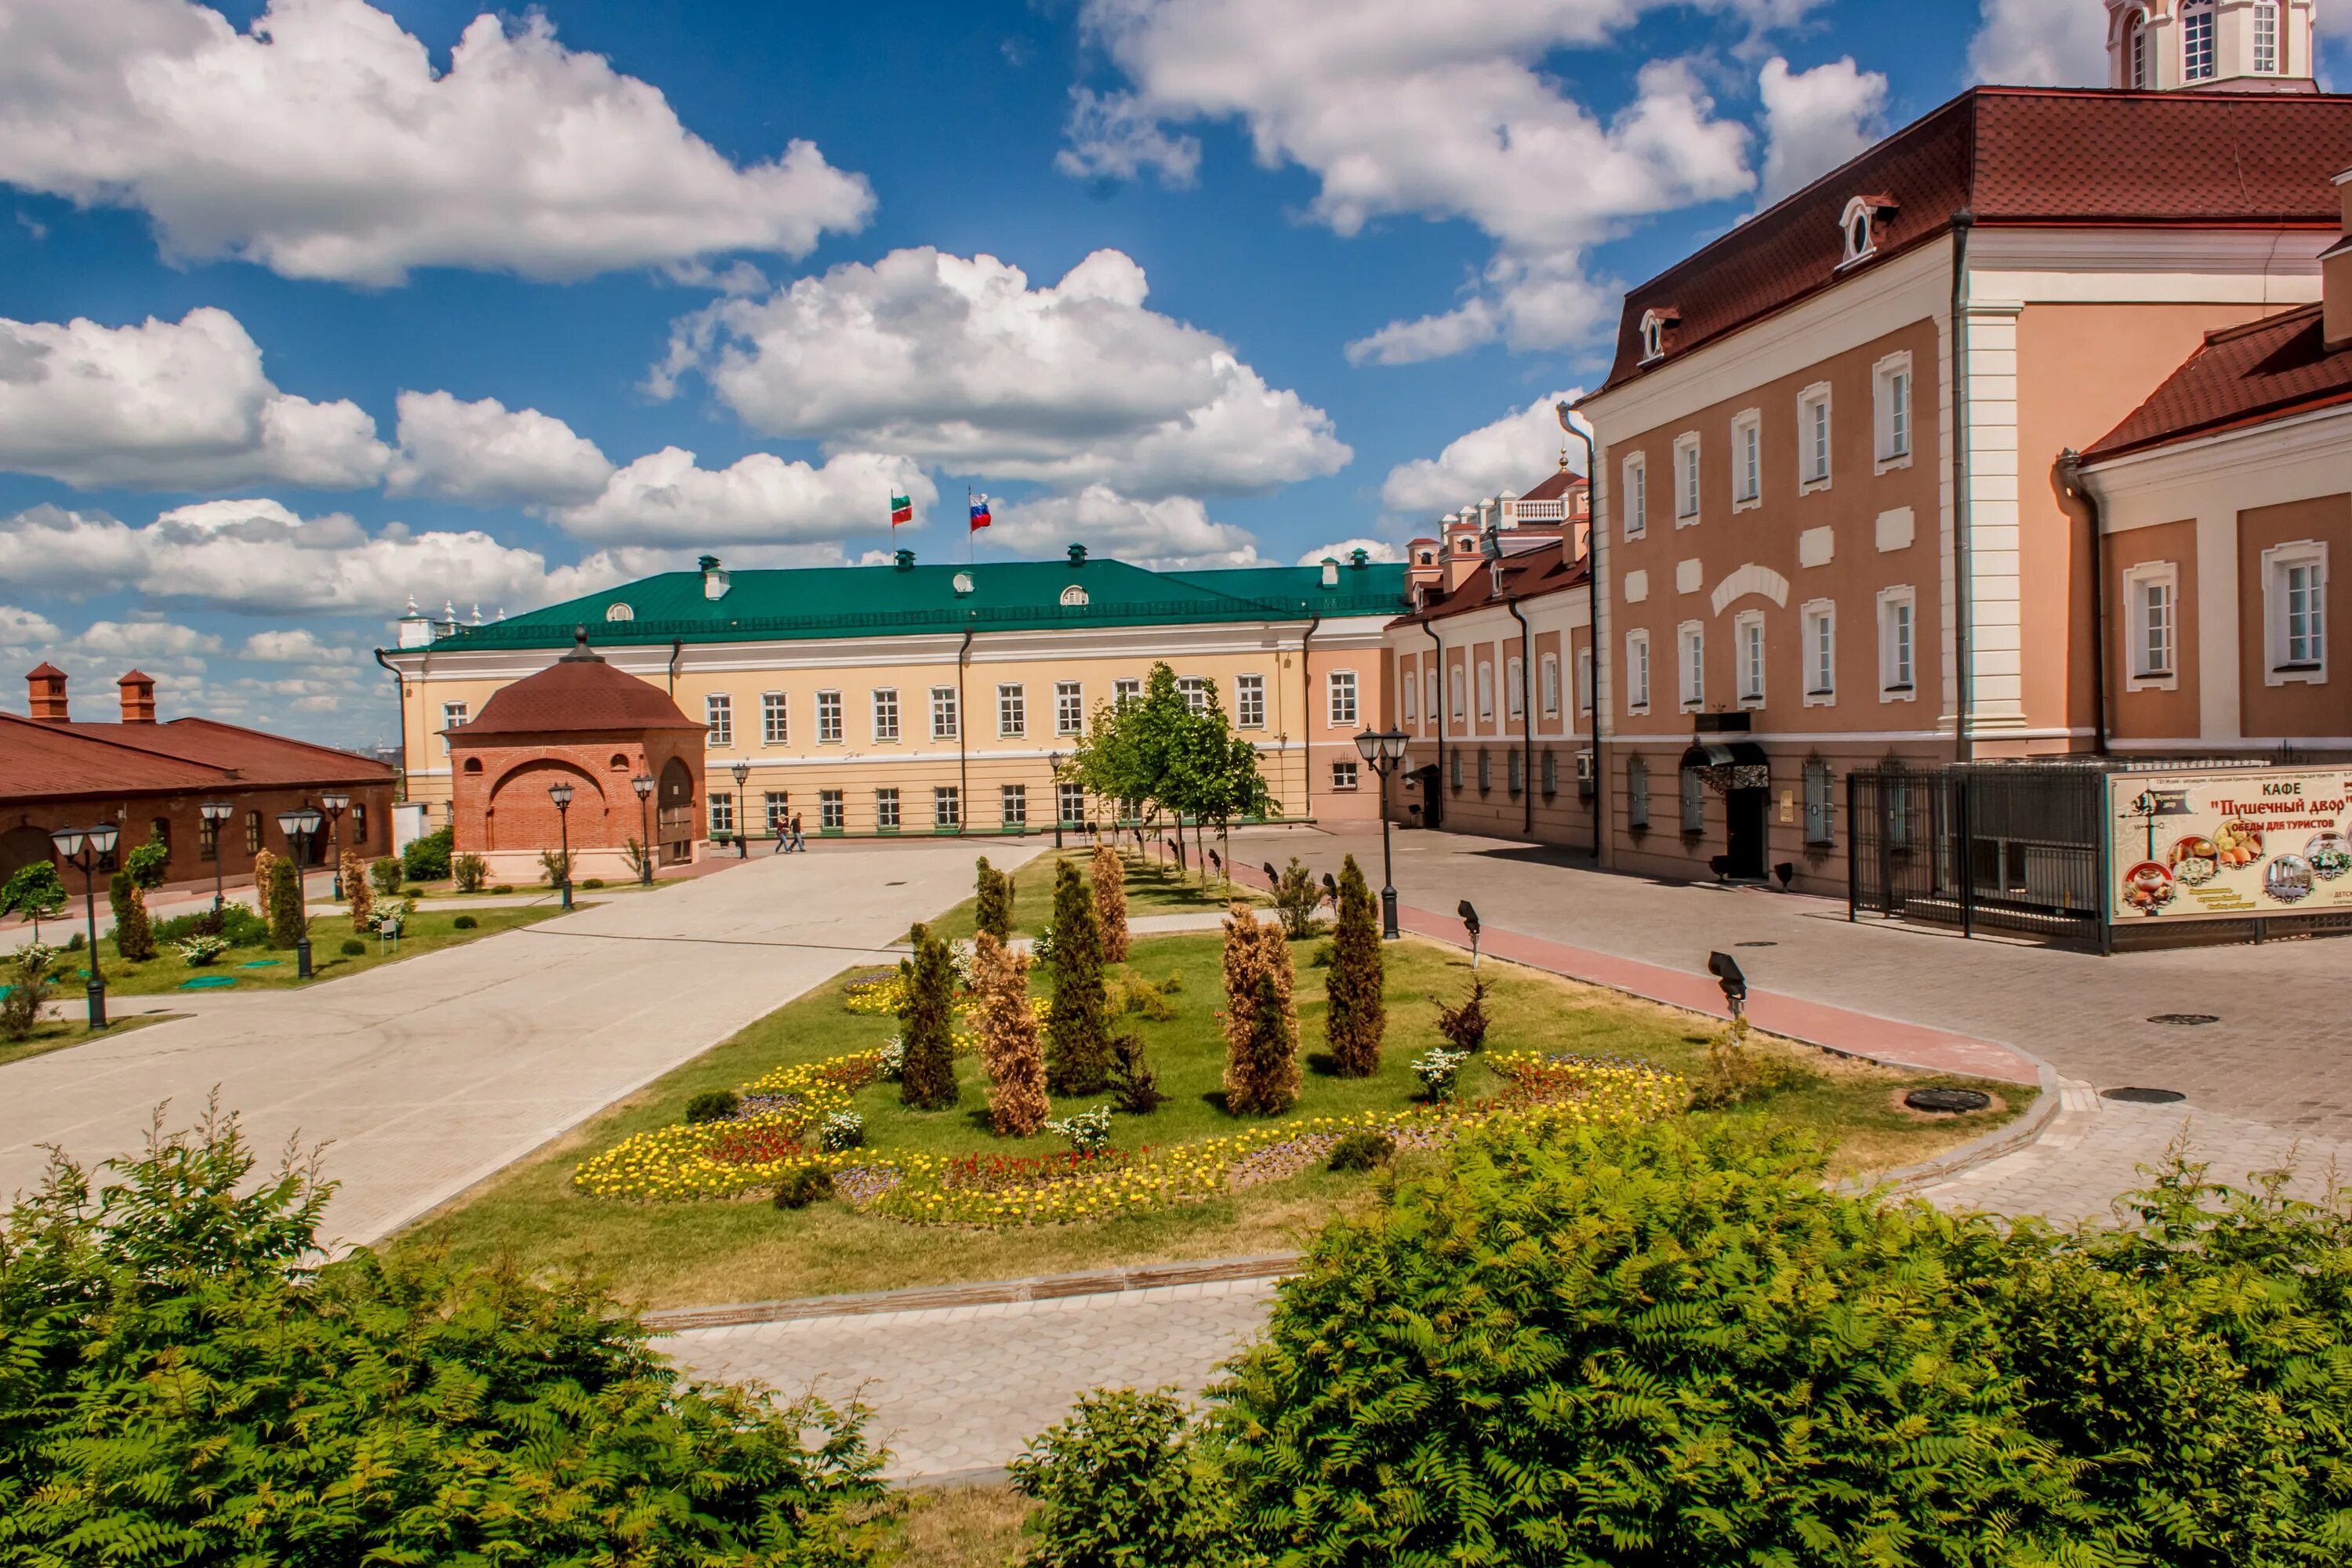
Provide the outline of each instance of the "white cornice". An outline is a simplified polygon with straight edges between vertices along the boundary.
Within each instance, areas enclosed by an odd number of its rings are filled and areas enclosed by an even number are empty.
[[[2339,405],[2102,460],[2087,467],[2111,512],[2105,519],[2107,531],[2195,517],[2196,491],[2220,482],[2232,486],[2233,510],[2352,489],[2352,405]],[[2130,509],[2129,519],[2111,515],[2119,506]]]

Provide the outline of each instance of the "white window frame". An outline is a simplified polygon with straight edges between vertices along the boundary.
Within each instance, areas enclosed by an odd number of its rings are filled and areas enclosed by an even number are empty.
[[[469,721],[469,704],[463,701],[446,701],[441,704],[442,730],[462,729]],[[449,737],[445,732],[440,739],[445,758],[450,752]]]
[[[820,833],[839,833],[845,831],[845,791],[837,788],[819,790]]]
[[[1004,739],[1026,738],[1025,687],[1022,682],[998,683],[996,688],[999,716],[999,736]]]
[[[1837,657],[1835,602],[1819,598],[1801,605],[1802,634],[1803,704],[1808,707],[1835,705]]]
[[[2304,540],[2277,544],[2261,552],[2264,605],[2264,677],[2267,687],[2294,684],[2326,685],[2328,661],[2326,615],[2328,586],[2327,548],[2325,542]],[[2290,569],[2309,568],[2314,574],[2316,621],[2316,658],[2296,659],[2291,647],[2287,579]]]
[[[877,832],[898,832],[903,830],[904,821],[900,790],[896,786],[881,786],[875,790],[876,828]]]
[[[1064,680],[1055,682],[1055,727],[1057,735],[1073,736],[1083,733],[1085,721],[1082,683],[1073,680]]]
[[[1329,671],[1327,675],[1327,714],[1329,726],[1336,729],[1353,729],[1360,721],[1359,685],[1357,673],[1351,669]]]
[[[787,829],[791,813],[789,791],[764,791],[762,796],[763,811],[769,833],[779,834]]]
[[[1864,197],[1857,196],[1849,201],[1840,216],[1843,253],[1840,268],[1851,268],[1877,256],[1876,233],[1877,212]],[[1855,242],[1857,232],[1861,235],[1860,243]]]
[[[1703,453],[1700,435],[1692,431],[1677,437],[1674,444],[1674,459],[1675,524],[1677,528],[1695,526],[1701,520]]]
[[[2277,75],[2280,70],[2280,5],[2274,0],[2259,0],[2253,8],[2252,22],[2252,71],[2259,75]]]
[[[1026,789],[1024,783],[1006,783],[1000,785],[1001,826],[1008,827],[1025,827],[1028,823]]]
[[[1055,789],[1057,821],[1063,826],[1076,826],[1084,823],[1086,805],[1084,785],[1068,783],[1057,783]]]
[[[1761,709],[1765,704],[1769,649],[1765,637],[1765,618],[1761,610],[1748,610],[1734,617],[1735,688],[1741,709]]]
[[[901,728],[898,690],[894,688],[873,689],[870,694],[870,704],[874,742],[877,743],[895,743],[900,739]]]
[[[770,746],[788,745],[790,741],[789,702],[787,694],[780,691],[768,691],[761,694],[762,744]]]
[[[950,686],[935,686],[929,689],[930,732],[933,741],[953,741],[960,738],[960,709],[956,689]]]
[[[2183,84],[2193,84],[2214,80],[2218,74],[2219,39],[2219,8],[2213,0],[2186,0],[2180,14],[2180,29]],[[2199,52],[2200,36],[2203,47],[2201,62]]]
[[[1654,363],[1664,357],[1663,339],[1665,323],[1662,315],[1655,309],[1645,312],[1639,328],[1643,350],[1643,357],[1639,363],[1644,365]]]
[[[939,828],[957,828],[962,826],[961,790],[959,785],[934,785],[933,789],[934,802],[934,827]]]
[[[1408,673],[1400,679],[1400,719],[1402,726],[1418,729],[1420,721],[1420,709],[1419,695],[1421,684],[1418,673]]]
[[[1559,658],[1556,653],[1546,653],[1538,657],[1538,685],[1542,717],[1554,720],[1559,715],[1561,700]]]
[[[1880,701],[1916,701],[1918,695],[1918,647],[1916,590],[1908,584],[1882,589],[1876,596]]]
[[[1491,659],[1480,658],[1475,663],[1475,688],[1477,701],[1476,717],[1480,725],[1491,725],[1495,715],[1494,667]]]
[[[1351,760],[1335,759],[1331,764],[1330,790],[1342,793],[1356,791],[1360,786],[1359,763]]]
[[[1524,664],[1520,658],[1514,656],[1506,658],[1504,669],[1504,706],[1507,717],[1512,721],[1519,721],[1525,718],[1524,689]]]
[[[1691,713],[1704,710],[1706,699],[1705,681],[1705,628],[1698,621],[1685,621],[1678,626],[1676,643],[1676,677],[1679,706],[1681,712]]]
[[[1440,672],[1433,662],[1423,672],[1424,698],[1423,725],[1425,730],[1434,731],[1439,727],[1442,718]]]
[[[845,742],[845,715],[841,690],[825,689],[815,693],[818,730],[817,740],[819,744],[841,744]]]
[[[1593,655],[1591,647],[1578,648],[1575,656],[1576,665],[1576,698],[1578,713],[1590,715],[1593,710],[1595,699]]]
[[[731,695],[723,693],[706,694],[706,745],[719,749],[731,748]]]
[[[1646,531],[1647,504],[1648,494],[1646,456],[1642,453],[1634,453],[1624,459],[1622,466],[1621,533],[1628,541],[1643,537]]]
[[[1114,680],[1114,706],[1122,707],[1132,701],[1140,700],[1143,682],[1137,678],[1121,678]]]
[[[1799,494],[1803,497],[1831,489],[1834,479],[1834,399],[1832,387],[1827,383],[1817,383],[1800,393],[1797,401],[1799,441]]]
[[[2153,37],[2146,11],[2136,11],[2130,24],[2130,38],[2126,55],[2127,87],[2136,90],[2150,90],[2155,85]]]
[[[1628,716],[1645,716],[1650,712],[1652,699],[1651,638],[1648,630],[1637,630],[1626,634],[1626,704]]]
[[[1906,351],[1884,357],[1874,367],[1874,475],[1911,468],[1916,445],[1916,385],[1912,368],[1912,355]]]
[[[734,796],[730,792],[710,792],[706,797],[709,837],[731,836],[735,832],[736,812]]]
[[[1467,729],[1465,664],[1457,662],[1451,665],[1447,672],[1447,689],[1450,703],[1447,716],[1454,727]]]
[[[2122,575],[2126,644],[2124,662],[2126,691],[2178,689],[2180,652],[2180,609],[2179,565],[2172,562],[2142,562],[2126,569]],[[2147,601],[2151,589],[2161,594],[2164,605],[2160,658],[2151,659],[2151,632],[2155,630]]]
[[[1758,509],[1763,505],[1763,449],[1760,410],[1751,408],[1735,416],[1731,424],[1731,450],[1733,468],[1733,513]]]
[[[1235,678],[1234,706],[1236,729],[1263,730],[1266,725],[1265,680],[1261,673],[1244,673]]]
[[[1189,712],[1197,716],[1207,711],[1210,683],[1206,678],[1196,676],[1179,677],[1177,684],[1180,694],[1184,698]]]

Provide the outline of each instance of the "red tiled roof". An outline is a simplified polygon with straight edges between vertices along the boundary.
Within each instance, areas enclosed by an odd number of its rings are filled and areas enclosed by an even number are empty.
[[[245,788],[390,783],[394,770],[369,758],[203,719],[184,718],[161,724],[49,722],[0,711],[0,799],[222,791]]]
[[[27,679],[63,679],[66,673],[46,661],[27,672]]]
[[[2326,351],[2322,306],[2316,303],[2209,335],[2197,352],[2119,426],[2088,449],[2084,457],[2095,461],[2352,400],[2352,350]]]
[[[1535,487],[1517,499],[1523,500],[1545,500],[1562,498],[1584,488],[1586,480],[1583,476],[1561,468],[1547,477]]]
[[[232,773],[238,784],[297,786],[306,784],[390,782],[394,771],[387,764],[359,754],[190,715],[162,723],[73,723],[71,729],[126,746]]]
[[[688,718],[663,689],[617,669],[589,650],[583,639],[574,650],[544,669],[497,690],[472,721],[444,732],[464,742],[516,734],[700,730],[707,727]]]
[[[1424,610],[1399,617],[1391,625],[1427,624],[1499,605],[1507,598],[1522,601],[1585,586],[1590,575],[1582,557],[1570,563],[1565,542],[1555,540],[1537,549],[1504,557],[1499,563],[1485,562],[1442,600],[1433,599]]]
[[[2352,97],[2339,95],[2186,93],[1981,88],[1967,92],[1626,295],[1616,358],[1604,392],[1658,368],[1641,364],[1640,321],[1652,309],[1680,312],[1665,333],[1666,363],[1832,287],[1843,277],[1841,218],[1853,196],[1881,195],[1899,205],[1876,220],[1874,258],[1851,270],[1865,269],[1948,234],[1954,214],[1967,209],[1979,226],[2052,226],[2336,228],[2341,221],[2341,200],[2331,177],[2352,163]]]

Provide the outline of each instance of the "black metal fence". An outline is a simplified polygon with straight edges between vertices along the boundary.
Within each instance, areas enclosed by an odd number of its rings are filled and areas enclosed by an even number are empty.
[[[1996,764],[1926,768],[1890,763],[1848,774],[1849,912],[1956,925],[1966,934],[1991,929],[2062,943],[2098,946],[2103,942],[2105,776],[2099,769],[2064,764]]]

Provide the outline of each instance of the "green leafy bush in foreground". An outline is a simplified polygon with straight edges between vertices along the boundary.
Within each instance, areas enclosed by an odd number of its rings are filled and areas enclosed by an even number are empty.
[[[98,1184],[60,1159],[0,1231],[0,1563],[44,1567],[121,1563],[347,1568],[362,1563],[853,1568],[874,1562],[884,1494],[856,1414],[685,1382],[649,1344],[646,1330],[584,1280],[543,1288],[501,1271],[454,1271],[431,1255],[357,1253],[321,1266],[316,1230],[331,1188],[290,1163],[260,1181],[233,1121],[210,1118],[194,1133],[152,1137],[143,1155],[110,1163]]]
[[[1219,1544],[1165,1563],[1555,1565],[1559,1568],[2269,1568],[2352,1562],[2352,1213],[2290,1202],[2274,1177],[2246,1192],[2217,1186],[2179,1155],[2133,1203],[2135,1228],[2076,1234],[1824,1191],[1804,1146],[1671,1124],[1546,1143],[1522,1133],[1465,1141],[1446,1173],[1398,1181],[1372,1212],[1329,1226],[1279,1298],[1267,1341],[1245,1354],[1181,1455],[1221,1472],[1204,1504],[1234,1522]],[[1061,1467],[1045,1522],[1080,1521],[1131,1506],[1135,1484],[1108,1466],[1097,1497],[1077,1466]]]

